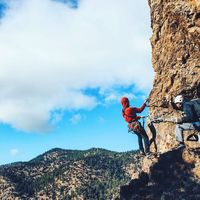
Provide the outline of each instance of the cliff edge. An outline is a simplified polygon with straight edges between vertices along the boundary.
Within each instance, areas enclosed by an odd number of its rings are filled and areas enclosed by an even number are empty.
[[[153,88],[150,94],[150,109],[149,111],[152,117],[163,116],[169,118],[174,115],[174,110],[171,103],[176,95],[182,94],[187,98],[200,98],[200,22],[200,0],[149,0],[149,4],[151,12],[151,24],[153,31],[151,39],[152,51],[152,62],[155,73]],[[157,135],[158,151],[164,152],[170,149],[176,145],[174,133],[175,126],[171,123],[160,123],[156,125]],[[190,146],[197,147],[191,143]]]
[[[152,62],[155,74],[153,88],[149,97],[149,113],[152,118],[161,117],[167,119],[181,115],[173,109],[173,103],[174,97],[180,94],[184,95],[188,99],[200,98],[200,0],[148,0],[151,13],[151,24],[153,31],[151,39],[152,51]],[[200,199],[200,143],[192,141],[186,143],[186,148],[174,149],[177,144],[175,140],[175,124],[168,122],[155,123],[157,147],[159,153],[143,159],[141,170],[137,177],[128,184],[120,187],[120,200],[139,200],[143,199],[154,200],[185,199],[190,200]],[[190,133],[185,132],[185,138]],[[152,146],[151,151],[155,150]],[[149,135],[151,139],[150,131]]]

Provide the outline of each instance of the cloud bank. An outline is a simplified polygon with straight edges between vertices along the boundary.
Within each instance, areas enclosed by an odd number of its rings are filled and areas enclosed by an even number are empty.
[[[58,109],[64,110],[73,109],[91,109],[97,105],[98,101],[97,97],[82,92],[88,88],[111,88],[116,86],[128,86],[133,84],[137,87],[143,90],[148,89],[152,82],[153,74],[150,61],[149,25],[148,18],[149,13],[147,4],[145,0],[136,2],[132,0],[81,0],[77,9],[73,9],[65,4],[56,1],[46,0],[8,0],[8,9],[0,22],[0,85],[1,89],[0,98],[0,122],[9,124],[15,128],[29,132],[39,131],[48,131],[51,127],[50,120],[52,111]]]

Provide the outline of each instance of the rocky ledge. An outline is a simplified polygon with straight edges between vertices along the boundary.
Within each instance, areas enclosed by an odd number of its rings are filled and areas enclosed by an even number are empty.
[[[138,178],[134,179],[127,185],[121,187],[120,192],[120,199],[123,200],[168,200],[172,199],[181,200],[185,199],[190,200],[195,200],[200,199],[200,149],[186,149],[175,149],[162,154],[159,156],[153,156],[150,158],[146,157],[143,161],[143,166],[139,175]]]

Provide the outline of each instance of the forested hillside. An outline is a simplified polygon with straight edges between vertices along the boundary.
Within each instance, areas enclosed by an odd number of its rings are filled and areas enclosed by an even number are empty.
[[[141,163],[141,159],[136,152],[119,153],[95,148],[86,151],[66,150],[56,148],[49,151],[28,162],[22,162],[5,165],[0,167],[0,198],[3,199],[66,199],[94,199],[116,199],[119,194],[120,185],[124,185],[131,180],[131,175],[138,170],[139,171]]]

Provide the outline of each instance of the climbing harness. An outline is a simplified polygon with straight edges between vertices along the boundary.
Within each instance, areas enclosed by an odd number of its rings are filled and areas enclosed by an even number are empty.
[[[145,118],[148,118],[150,121],[147,126],[149,127],[151,134],[152,132],[152,137],[149,141],[149,142],[150,147],[152,143],[154,144],[155,152],[157,152],[156,136],[156,130],[153,123],[158,122],[156,123],[161,122],[157,120],[155,121],[154,122],[150,116],[143,116],[142,118],[141,116],[142,122],[142,126],[144,129],[145,123]],[[131,132],[138,131],[141,125],[137,122],[133,122],[129,124],[128,127],[128,132]]]
[[[138,121],[135,121],[128,124],[128,132],[140,132],[141,128],[141,127]]]

